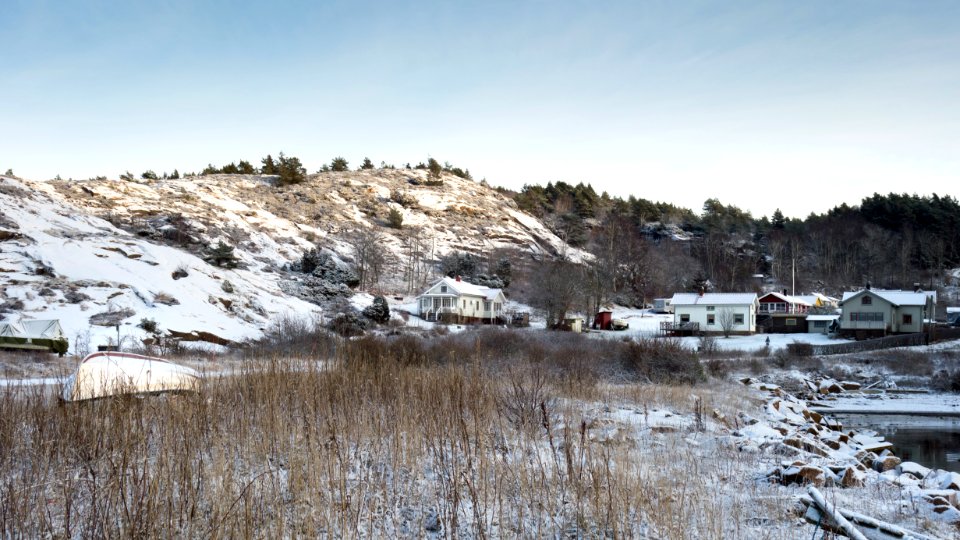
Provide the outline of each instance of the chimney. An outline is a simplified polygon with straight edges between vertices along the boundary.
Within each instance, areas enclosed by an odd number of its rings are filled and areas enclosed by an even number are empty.
[[[704,295],[704,289],[705,288],[701,287],[699,289],[699,297],[703,297]]]
[[[916,282],[913,284],[913,288],[914,292],[920,292],[922,291],[921,286],[922,285],[918,282]]]
[[[782,289],[782,294],[783,296],[787,296],[787,289],[783,288],[785,289]]]
[[[456,277],[456,282],[461,282],[461,277],[462,276],[458,275]]]
[[[871,290],[871,284],[868,280],[865,285],[865,289],[867,290]]]

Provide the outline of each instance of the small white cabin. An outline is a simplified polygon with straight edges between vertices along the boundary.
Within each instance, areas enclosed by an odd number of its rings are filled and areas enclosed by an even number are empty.
[[[493,323],[500,321],[503,317],[506,300],[502,290],[475,285],[456,278],[444,277],[418,297],[418,307],[420,316],[425,320],[464,323],[480,322]]]
[[[837,325],[840,315],[836,314],[815,314],[807,316],[807,333],[811,333],[828,334],[833,326]]]
[[[710,333],[724,333],[725,327],[730,334],[752,334],[756,332],[756,321],[759,304],[757,295],[752,293],[678,293],[672,297],[671,305],[674,311],[674,325],[680,328],[693,322],[697,324],[701,332]]]

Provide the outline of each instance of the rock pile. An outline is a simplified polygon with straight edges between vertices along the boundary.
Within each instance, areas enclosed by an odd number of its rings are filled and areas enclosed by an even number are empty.
[[[903,493],[914,502],[925,502],[931,505],[934,513],[946,521],[960,522],[960,474],[941,470],[932,470],[912,462],[902,462],[892,451],[892,445],[874,432],[845,430],[840,423],[808,408],[806,403],[777,386],[749,378],[740,381],[753,388],[767,392],[766,419],[757,419],[741,413],[737,419],[738,428],[732,434],[741,439],[737,447],[742,451],[754,452],[771,449],[791,457],[763,474],[767,480],[784,485],[808,485],[844,488],[863,487],[872,481],[886,481],[903,488]],[[860,389],[857,383],[826,379],[818,381],[809,381],[808,388],[820,395]]]

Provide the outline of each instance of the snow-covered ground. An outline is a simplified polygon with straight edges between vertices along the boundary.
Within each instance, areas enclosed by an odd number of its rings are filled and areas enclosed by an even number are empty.
[[[23,307],[7,316],[11,318],[58,319],[74,349],[79,341],[86,341],[90,347],[132,338],[136,342],[148,334],[136,325],[143,319],[153,319],[161,329],[185,333],[206,332],[225,339],[235,341],[258,336],[274,317],[287,313],[306,315],[320,311],[317,306],[281,293],[276,274],[264,270],[265,263],[237,252],[247,269],[231,269],[216,267],[185,251],[147,241],[117,228],[107,221],[87,214],[51,188],[40,183],[27,185],[12,179],[4,179],[5,183],[22,189],[25,194],[18,196],[0,192],[4,218],[16,224],[19,237],[5,241],[0,256],[0,283],[5,301],[22,302]],[[91,325],[90,316],[105,312],[124,312],[131,314],[121,318],[120,327]],[[173,277],[178,269],[187,273],[185,277]]]

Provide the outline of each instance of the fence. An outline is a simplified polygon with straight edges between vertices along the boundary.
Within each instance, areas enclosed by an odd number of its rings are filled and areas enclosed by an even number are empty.
[[[945,340],[960,339],[960,328],[948,328],[936,327],[925,333],[918,333],[898,335],[846,343],[821,345],[817,345],[806,343],[792,343],[787,346],[788,353],[797,356],[822,356],[862,352],[900,347],[923,345]]]

